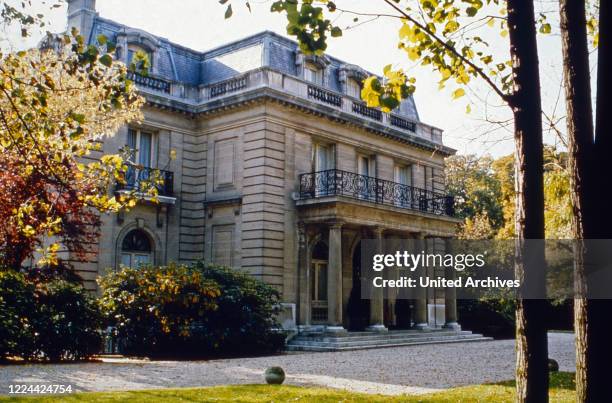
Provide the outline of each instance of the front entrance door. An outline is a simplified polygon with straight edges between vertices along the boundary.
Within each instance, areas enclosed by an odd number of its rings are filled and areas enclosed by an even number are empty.
[[[352,287],[348,302],[347,313],[349,322],[348,325],[349,330],[354,331],[363,331],[369,325],[370,311],[370,301],[366,299],[362,299],[361,290],[361,242],[355,248],[352,260],[352,272],[353,276]]]

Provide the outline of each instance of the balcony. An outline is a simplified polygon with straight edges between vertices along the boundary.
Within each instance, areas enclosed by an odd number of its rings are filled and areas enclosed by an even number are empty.
[[[119,191],[140,192],[145,193],[149,183],[159,178],[161,183],[156,185],[158,193],[158,196],[166,198],[173,198],[173,183],[174,177],[173,172],[148,168],[138,168],[130,167],[125,178],[125,183],[117,183],[116,190]]]
[[[133,81],[137,86],[142,87],[148,88],[157,91],[163,92],[169,94],[171,89],[171,83],[166,80],[150,76],[146,76],[132,71],[128,71],[127,76],[128,80]]]
[[[240,77],[235,78],[221,82],[210,87],[210,99],[215,98],[231,93],[239,91],[248,87],[248,74]]]
[[[454,217],[454,197],[419,188],[394,182],[340,170],[333,169],[312,173],[300,174],[300,199],[314,199],[332,196],[340,196],[410,210],[442,216]]]

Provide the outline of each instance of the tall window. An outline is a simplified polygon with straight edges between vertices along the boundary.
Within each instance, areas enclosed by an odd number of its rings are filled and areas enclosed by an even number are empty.
[[[428,166],[424,167],[424,179],[425,189],[431,191],[435,190],[434,189],[434,177],[433,168],[431,167],[426,167]]]
[[[320,241],[313,247],[311,267],[311,289],[312,311],[312,321],[325,321],[327,318],[327,306],[328,296],[327,291],[328,277],[328,248],[326,243]]]
[[[141,166],[149,168],[151,167],[153,151],[153,134],[149,132],[133,129],[128,129],[127,145],[132,151],[132,162]]]
[[[359,154],[357,157],[357,174],[362,175],[357,182],[356,191],[356,197],[363,199],[376,199],[375,160],[373,156]]]
[[[347,84],[347,95],[358,99],[361,99],[361,83],[354,79],[348,79]]]
[[[395,199],[395,204],[401,207],[405,207],[409,206],[412,202],[414,198],[413,191],[409,186],[412,186],[412,167],[409,165],[396,165],[394,169],[394,178],[395,182],[406,186],[401,186],[400,190],[397,194],[398,196],[396,200]]]
[[[370,176],[375,177],[375,160],[372,156],[364,155],[358,155],[357,160],[357,164],[358,174],[366,176]]]
[[[323,70],[316,65],[312,63],[305,63],[304,68],[304,76],[305,80],[318,85],[323,85]]]
[[[121,264],[126,267],[135,268],[144,265],[153,264],[153,249],[148,236],[141,230],[132,230],[123,239],[121,251]]]
[[[312,163],[314,172],[317,172],[315,180],[315,196],[326,196],[334,193],[336,186],[335,155],[335,145],[315,143],[313,147]]]
[[[335,167],[335,149],[334,145],[330,144],[325,144],[315,143],[313,149],[313,167],[315,172],[317,172],[334,169]]]
[[[130,160],[137,166],[129,166],[126,176],[127,188],[138,189],[141,183],[148,180],[150,176],[150,169],[152,164],[153,146],[153,135],[149,132],[133,129],[128,129],[127,145],[131,152]]]
[[[412,186],[412,167],[409,165],[395,165],[394,178],[395,182],[404,185]]]

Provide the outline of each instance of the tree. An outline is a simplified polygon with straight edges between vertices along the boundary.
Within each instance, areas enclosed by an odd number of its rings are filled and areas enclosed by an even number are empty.
[[[514,118],[514,129],[516,149],[516,229],[518,262],[525,246],[525,239],[544,239],[543,155],[541,105],[535,18],[533,1],[506,0],[502,16],[476,18],[484,6],[484,1],[415,1],[383,0],[392,14],[382,11],[378,15],[389,15],[402,20],[399,46],[406,51],[409,59],[431,67],[441,75],[440,87],[454,82],[453,98],[461,98],[465,93],[465,87],[474,77],[485,83],[511,108]],[[519,300],[517,306],[517,392],[519,401],[534,401],[543,402],[548,400],[548,381],[546,329],[539,318],[543,313],[544,302],[535,300]],[[327,36],[336,37],[342,35],[342,30],[325,17],[323,6],[331,13],[339,10],[335,2],[324,0],[279,0],[272,3],[272,11],[286,13],[288,22],[287,33],[299,39],[301,51],[319,54],[325,51]],[[366,78],[361,96],[370,107],[379,107],[384,111],[390,111],[415,90],[414,79],[407,77],[403,70],[395,70],[389,65],[384,70],[384,80],[374,76]],[[488,43],[479,36],[470,33],[470,23],[485,20],[494,25],[499,21],[502,36],[509,36],[511,60],[495,61],[488,49]],[[533,266],[526,268],[520,263],[516,266],[517,274],[523,281],[544,284],[545,272],[544,251],[542,247],[529,252],[535,257]],[[540,18],[540,32],[550,32],[550,25]],[[488,0],[486,5],[499,5],[499,0]],[[231,16],[231,3],[225,16]]]
[[[564,83],[566,99],[569,164],[571,172],[571,196],[573,207],[572,235],[576,242],[574,254],[576,287],[579,293],[575,299],[576,365],[577,400],[583,402],[596,401],[607,393],[606,367],[612,357],[612,349],[606,336],[610,330],[608,316],[612,305],[612,301],[589,299],[589,270],[586,263],[593,258],[591,248],[583,240],[600,238],[607,239],[612,238],[612,218],[602,200],[607,200],[604,193],[611,193],[606,187],[600,186],[604,178],[597,174],[607,162],[606,156],[609,152],[612,141],[611,127],[607,116],[609,92],[612,88],[612,82],[609,77],[610,59],[610,2],[600,2],[599,44],[596,133],[593,124],[593,113],[591,105],[590,70],[587,28],[593,29],[591,22],[586,20],[586,1],[560,0],[560,24],[563,49]]]
[[[140,119],[140,108],[143,102],[131,82],[126,79],[126,66],[112,60],[113,44],[99,36],[97,46],[87,46],[77,32],[59,38],[49,37],[46,44],[52,49],[34,50],[5,55],[0,62],[0,218],[4,224],[0,228],[0,253],[3,264],[11,268],[20,268],[24,261],[38,251],[42,254],[41,264],[56,264],[60,243],[70,251],[83,258],[87,253],[87,245],[98,238],[99,214],[116,211],[134,204],[136,200],[130,195],[118,198],[108,190],[117,181],[123,181],[129,162],[126,154],[99,156],[103,137],[114,135],[119,127],[131,121]],[[151,194],[156,195],[155,186],[150,186]]]
[[[447,158],[445,162],[445,180],[447,193],[455,198],[457,207],[455,212],[457,217],[472,220],[480,216],[478,221],[483,225],[482,220],[489,221],[490,229],[495,231],[503,225],[504,221],[501,200],[501,182],[493,175],[493,165],[494,161],[490,156],[479,157],[472,155],[456,155]]]
[[[464,220],[459,233],[460,237],[470,239],[512,239],[514,235],[515,192],[514,187],[514,155],[507,155],[494,160],[489,156],[477,157],[473,155],[456,155],[446,159],[445,168],[446,189],[449,194],[454,196],[457,204],[456,215]],[[567,164],[567,153],[547,145],[544,152],[545,239],[569,239],[571,235],[571,202],[569,198],[569,174]]]

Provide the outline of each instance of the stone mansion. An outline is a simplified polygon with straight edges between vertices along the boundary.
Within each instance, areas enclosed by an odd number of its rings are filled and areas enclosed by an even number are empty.
[[[369,108],[360,100],[361,81],[371,73],[329,55],[313,56],[302,54],[294,41],[267,31],[205,52],[195,51],[146,32],[102,18],[95,10],[95,0],[68,0],[68,23],[93,43],[101,33],[117,44],[117,58],[127,63],[138,50],[147,53],[152,64],[148,76],[129,73],[146,101],[143,124],[132,124],[104,143],[104,152],[114,153],[127,145],[134,150],[136,162],[144,168],[132,171],[125,187],[133,189],[153,169],[161,169],[166,184],[160,187],[158,204],[143,199],[130,212],[105,216],[95,262],[78,266],[88,288],[95,289],[97,275],[123,265],[189,263],[200,260],[240,268],[277,288],[283,294],[281,321],[286,329],[317,329],[332,331],[417,327],[456,327],[456,304],[453,295],[429,290],[407,308],[392,296],[372,298],[364,309],[359,309],[360,239],[417,238],[429,249],[444,248],[443,239],[453,237],[457,222],[452,198],[446,196],[444,186],[444,159],[455,151],[443,144],[442,131],[421,121],[413,99],[407,99],[392,114]]]

